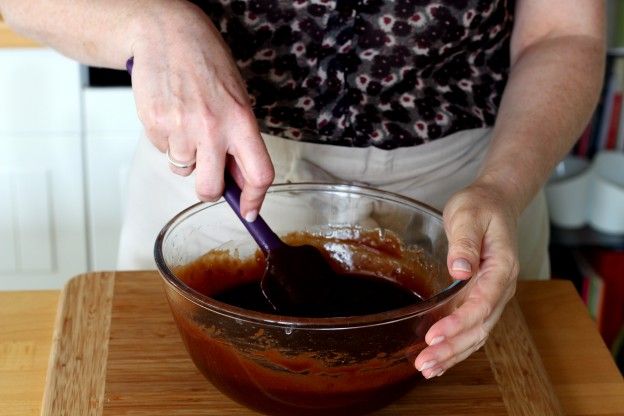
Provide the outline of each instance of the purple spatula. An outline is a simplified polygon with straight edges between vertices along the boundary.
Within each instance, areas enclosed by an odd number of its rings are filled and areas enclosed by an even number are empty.
[[[225,173],[225,179],[224,198],[236,214],[261,249],[266,259],[266,268],[260,284],[264,296],[277,312],[288,314],[322,314],[333,301],[336,293],[332,293],[332,286],[340,279],[318,249],[310,245],[292,246],[285,243],[271,230],[260,215],[254,222],[248,222],[240,215],[240,189],[228,172]]]
[[[312,312],[322,313],[331,303],[335,302],[336,292],[332,293],[331,287],[337,276],[325,258],[318,249],[310,245],[292,246],[285,243],[275,234],[260,216],[253,222],[247,222],[240,214],[240,200],[241,190],[227,170],[224,176],[225,181],[224,198],[239,218],[259,246],[266,258],[266,266],[264,274],[261,280],[261,288],[264,296],[276,312],[287,314],[304,314],[308,315]],[[127,70],[131,75],[134,61],[131,57],[126,64]]]

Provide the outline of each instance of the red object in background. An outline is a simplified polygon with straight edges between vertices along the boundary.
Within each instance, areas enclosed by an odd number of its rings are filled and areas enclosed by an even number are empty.
[[[622,106],[623,96],[622,91],[615,91],[613,98],[613,104],[611,118],[609,124],[606,141],[605,148],[609,150],[615,149],[617,143],[618,131],[620,127],[621,123],[620,119]]]
[[[597,273],[602,278],[604,285],[604,301],[601,313],[601,317],[599,329],[607,346],[611,346],[620,331],[624,325],[624,251],[618,251],[603,249],[592,249],[585,252],[585,257]]]
[[[593,117],[586,127],[579,139],[576,149],[576,155],[583,157],[587,157],[589,150],[592,133],[593,129],[594,129],[595,117]]]

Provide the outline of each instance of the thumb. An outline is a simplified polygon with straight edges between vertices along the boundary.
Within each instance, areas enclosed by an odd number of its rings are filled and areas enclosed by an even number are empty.
[[[485,232],[485,228],[474,216],[467,213],[462,214],[457,214],[452,216],[450,220],[445,222],[445,227],[449,244],[447,259],[447,266],[452,277],[456,279],[467,279],[475,274],[480,264],[482,243]]]

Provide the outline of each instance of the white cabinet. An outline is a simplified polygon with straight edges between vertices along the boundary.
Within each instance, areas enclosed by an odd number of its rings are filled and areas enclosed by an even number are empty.
[[[82,88],[80,64],[48,49],[0,49],[0,290],[60,288],[67,279],[90,270],[115,269],[127,174],[137,140],[142,131],[130,88]]]
[[[0,289],[29,289],[58,288],[70,277],[88,269],[85,218],[84,177],[81,140],[80,109],[80,69],[78,64],[54,52],[44,49],[2,49],[0,56]]]
[[[80,129],[80,66],[75,62],[60,55],[52,50],[36,48],[26,49],[0,49],[0,133],[29,133],[38,134],[61,133],[78,133]]]
[[[81,156],[80,138],[79,134],[20,135],[0,133],[0,142],[4,150],[0,155],[0,289],[32,289],[59,288],[69,277],[87,270],[87,258],[84,208],[83,175]]]
[[[84,90],[83,94],[86,159],[89,248],[91,255],[91,267],[95,270],[110,270],[116,268],[118,242],[124,206],[126,179],[136,143],[142,129],[136,113],[131,88],[89,88]]]

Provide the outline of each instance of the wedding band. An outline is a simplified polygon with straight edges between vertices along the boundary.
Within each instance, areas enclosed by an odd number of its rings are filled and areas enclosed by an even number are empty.
[[[182,162],[174,159],[170,156],[169,149],[167,149],[166,154],[167,159],[170,164],[178,168],[184,169],[192,167],[195,163],[196,162],[195,158],[187,162]]]

